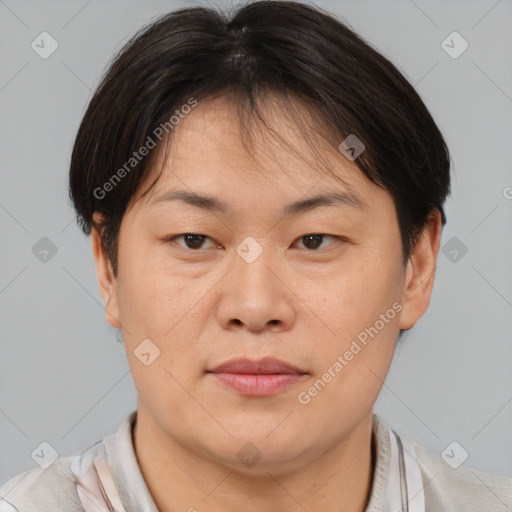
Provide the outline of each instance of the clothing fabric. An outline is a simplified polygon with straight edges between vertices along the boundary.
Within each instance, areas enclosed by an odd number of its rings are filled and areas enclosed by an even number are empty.
[[[32,512],[53,511],[60,512],[158,512],[138,465],[134,451],[132,434],[137,415],[136,409],[126,416],[117,431],[76,454],[59,458],[46,469],[37,466],[10,479],[0,489],[0,512]],[[512,478],[488,473],[463,465],[454,470],[440,456],[416,443],[398,435],[378,414],[373,414],[372,433],[376,451],[375,466],[369,502],[364,512],[512,512]]]

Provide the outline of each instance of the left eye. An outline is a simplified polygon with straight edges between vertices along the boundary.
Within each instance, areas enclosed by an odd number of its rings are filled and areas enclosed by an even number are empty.
[[[213,241],[210,237],[201,234],[185,233],[186,234],[177,235],[167,240],[170,242],[181,238],[184,240],[186,248],[194,250],[202,249],[205,241],[208,239]],[[315,234],[308,234],[298,238],[298,240],[303,241],[304,248],[311,250],[318,250],[326,236],[327,238],[335,239],[338,237],[324,234]],[[217,244],[213,243],[213,247],[219,247]]]
[[[333,236],[324,234],[308,234],[299,238],[298,240],[303,240],[305,245],[307,249],[318,250],[319,246],[321,245],[324,238],[327,237],[334,239],[338,238]]]

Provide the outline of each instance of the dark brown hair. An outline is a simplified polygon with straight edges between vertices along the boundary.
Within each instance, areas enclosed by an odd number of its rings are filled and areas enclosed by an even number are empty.
[[[172,134],[170,118],[179,115],[184,105],[225,94],[239,101],[238,114],[241,122],[258,113],[258,98],[265,98],[274,93],[284,97],[290,95],[307,105],[331,140],[340,143],[352,133],[363,142],[366,150],[354,161],[363,174],[374,183],[389,191],[395,202],[401,235],[403,256],[406,263],[432,208],[440,210],[443,226],[446,222],[443,205],[450,190],[450,156],[443,137],[419,95],[394,65],[344,24],[319,8],[296,2],[271,0],[253,2],[236,8],[230,15],[214,9],[199,7],[177,10],[160,17],[138,32],[113,59],[88,106],[78,131],[72,154],[69,178],[69,189],[81,230],[90,235],[92,225],[102,229],[103,245],[117,275],[117,242],[120,225],[128,204],[148,174],[154,154],[133,160],[140,149],[154,140],[160,126],[167,122],[168,139]],[[93,223],[94,211],[104,214],[105,222],[99,226]]]

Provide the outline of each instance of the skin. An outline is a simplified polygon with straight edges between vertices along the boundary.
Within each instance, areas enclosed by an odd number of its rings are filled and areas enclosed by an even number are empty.
[[[441,233],[441,215],[435,209],[405,268],[402,263],[400,233],[392,195],[368,181],[355,165],[324,140],[316,140],[319,149],[335,166],[336,173],[368,204],[365,212],[346,205],[323,206],[283,218],[281,211],[284,204],[327,191],[348,189],[339,180],[319,171],[275,141],[255,129],[251,143],[251,158],[240,138],[240,129],[228,98],[200,102],[176,127],[169,159],[161,155],[140,191],[147,190],[163,165],[165,171],[146,197],[134,196],[122,221],[119,237],[118,276],[114,277],[97,229],[92,232],[93,253],[107,318],[112,327],[122,328],[127,356],[138,395],[138,417],[133,435],[136,456],[149,489],[160,512],[171,511],[300,511],[364,511],[370,496],[373,471],[371,426],[373,407],[389,369],[400,329],[410,329],[426,310],[430,300]],[[205,371],[236,356],[257,359],[266,355],[280,358],[308,373],[297,383],[273,396],[247,397],[225,387]],[[397,302],[403,308],[307,405],[298,402],[298,394],[313,385],[350,346],[353,340]],[[153,203],[158,196],[173,187],[218,197],[230,205],[230,214],[208,212],[180,201]],[[275,130],[315,161],[299,131],[276,102],[268,115]],[[247,263],[235,250],[247,236],[253,237],[264,251],[253,263]],[[146,367],[133,352],[146,337],[160,349],[160,355]],[[236,453],[249,441],[263,454],[253,467],[243,465]],[[186,233],[205,234],[203,245],[188,247],[183,236],[170,242],[163,239]],[[327,234],[316,249],[304,238],[306,234]]]

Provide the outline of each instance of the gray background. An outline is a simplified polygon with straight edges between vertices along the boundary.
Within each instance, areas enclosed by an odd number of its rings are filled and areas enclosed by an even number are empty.
[[[96,277],[89,239],[78,231],[67,197],[67,175],[73,139],[89,98],[110,58],[139,27],[155,16],[181,6],[206,4],[202,2],[155,1],[32,1],[0,0],[0,30],[1,184],[0,191],[1,255],[0,284],[1,331],[0,384],[0,482],[35,465],[30,455],[42,440],[50,443],[61,456],[68,455],[115,431],[126,414],[136,407],[136,391],[128,369],[124,348],[116,343],[116,332],[106,322]],[[470,452],[466,464],[482,470],[512,476],[512,342],[512,236],[512,192],[512,120],[512,1],[319,1],[315,3],[340,17],[396,64],[421,94],[448,142],[453,158],[453,193],[447,204],[448,223],[443,233],[442,245],[455,236],[469,250],[464,256],[439,254],[436,283],[429,311],[410,332],[399,349],[375,409],[395,430],[440,453],[454,440]],[[31,49],[31,42],[44,30],[58,41],[59,48],[45,61]],[[457,59],[450,58],[440,44],[454,30],[469,42],[469,48]],[[42,237],[50,238],[58,252],[44,264],[31,250]],[[209,5],[231,5],[220,1]]]

